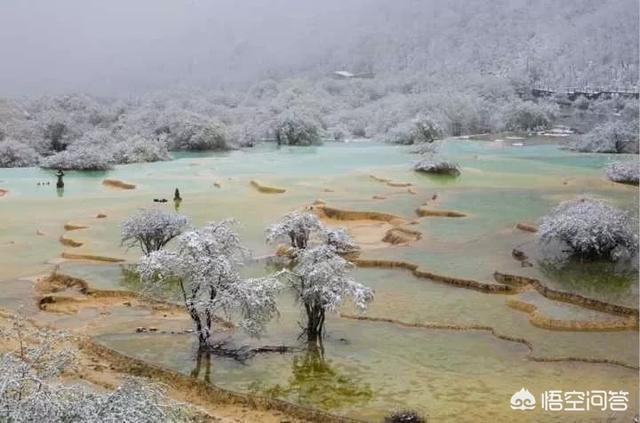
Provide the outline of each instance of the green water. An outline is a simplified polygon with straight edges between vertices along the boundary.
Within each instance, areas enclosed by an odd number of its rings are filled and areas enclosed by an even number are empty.
[[[637,308],[638,282],[636,275],[610,280],[597,271],[550,272],[537,264],[525,269],[510,256],[512,248],[523,246],[535,256],[534,235],[514,229],[516,222],[535,222],[558,202],[586,193],[606,199],[637,214],[638,188],[611,183],[602,177],[603,168],[612,156],[570,153],[546,142],[518,147],[470,140],[451,140],[441,153],[461,163],[462,175],[457,179],[425,176],[411,171],[411,163],[419,158],[403,147],[357,142],[308,148],[279,148],[264,145],[252,150],[202,154],[180,154],[171,162],[118,166],[112,171],[97,173],[67,172],[64,194],[55,192],[53,172],[34,169],[0,169],[0,187],[11,190],[0,202],[0,306],[13,308],[22,302],[32,311],[31,282],[19,278],[51,271],[63,251],[119,257],[134,262],[139,252],[119,247],[119,223],[140,206],[173,209],[173,189],[180,188],[183,199],[180,210],[197,225],[227,217],[236,217],[243,240],[259,257],[273,250],[263,242],[264,228],[288,211],[321,199],[338,208],[390,212],[418,223],[410,227],[422,232],[422,238],[414,244],[364,251],[364,257],[408,260],[437,273],[491,282],[494,270],[540,278],[550,286]],[[536,305],[541,312],[554,319],[607,320],[612,316],[552,301],[532,292],[513,296],[486,294],[416,278],[403,270],[357,269],[356,279],[376,289],[376,300],[367,315],[407,322],[491,326],[498,335],[527,339],[532,347],[498,338],[487,331],[432,330],[401,327],[387,323],[345,320],[334,315],[329,321],[323,361],[307,353],[259,356],[243,364],[229,359],[211,358],[210,381],[232,390],[257,392],[375,422],[389,410],[414,407],[438,421],[575,421],[577,414],[511,411],[509,397],[523,386],[537,394],[548,389],[578,390],[599,389],[631,391],[630,411],[612,415],[594,412],[578,415],[581,420],[611,418],[627,421],[637,412],[638,372],[618,366],[572,362],[535,362],[529,357],[605,359],[638,366],[638,331],[574,332],[545,330],[532,326],[526,313],[509,308],[505,301],[514,298]],[[118,307],[108,321],[92,328],[99,340],[118,350],[191,374],[196,364],[191,335],[144,335],[132,333],[141,320],[162,326],[162,320],[135,310]],[[122,277],[120,265],[62,262],[60,270],[86,279],[98,289],[130,289]],[[286,295],[281,301],[282,315],[259,342],[236,333],[236,343],[296,343],[299,312]],[[429,207],[465,212],[466,218],[418,218],[414,210],[426,202]],[[50,315],[46,318],[61,327],[72,327],[80,321],[91,322],[100,311],[86,310],[80,315]],[[66,222],[86,224],[89,228],[65,233],[84,244],[81,248],[63,247],[58,241]],[[283,194],[261,194],[249,185],[251,179],[288,190]],[[108,177],[137,184],[137,189],[126,191],[102,186],[101,181]],[[390,186],[372,179],[370,175],[413,184],[411,189]],[[169,198],[168,204],[153,203],[153,198]],[[37,182],[47,180],[53,185],[37,186]],[[264,272],[259,265],[252,272]]]

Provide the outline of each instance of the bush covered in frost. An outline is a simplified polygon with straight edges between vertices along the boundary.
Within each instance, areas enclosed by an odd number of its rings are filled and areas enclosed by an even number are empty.
[[[545,130],[551,128],[553,122],[558,111],[558,107],[550,103],[536,103],[528,101],[521,101],[508,105],[504,118],[507,130],[516,131],[532,131]]]
[[[390,130],[388,136],[388,140],[393,143],[407,145],[425,143],[431,143],[443,136],[443,129],[433,120],[429,118],[417,118],[410,121],[399,124]]]
[[[401,411],[396,411],[385,417],[384,423],[425,423],[427,420],[415,411],[411,410],[403,410]]]
[[[417,162],[414,166],[415,171],[424,173],[457,176],[460,174],[459,166],[455,163],[448,161],[428,158]]]
[[[170,155],[165,142],[159,139],[155,140],[143,137],[135,134],[134,136],[117,144],[115,149],[113,158],[116,163],[121,164],[125,164],[145,162],[152,162],[170,160]]]
[[[143,209],[130,216],[122,223],[121,230],[121,243],[128,248],[139,246],[145,255],[163,248],[166,244],[179,235],[187,228],[189,221],[185,216],[174,213],[153,209]]]
[[[639,185],[640,175],[640,163],[637,159],[632,161],[619,161],[609,164],[606,170],[606,175],[611,181],[636,185]]]
[[[112,168],[113,164],[113,156],[103,147],[94,146],[82,144],[74,144],[67,149],[41,160],[40,166],[44,168],[70,170],[107,170]]]
[[[187,410],[178,406],[165,396],[162,390],[141,379],[133,378],[125,379],[124,383],[114,390],[94,389],[87,384],[77,384],[63,383],[62,378],[67,370],[72,370],[77,360],[77,352],[64,334],[42,329],[35,328],[25,323],[25,318],[15,318],[12,327],[0,331],[3,339],[14,339],[16,345],[15,349],[0,353],[0,420],[14,423],[43,422],[59,423],[68,422],[88,422],[92,423],[109,422],[148,423],[165,421],[180,422],[196,421],[194,416]]]
[[[169,143],[169,147],[173,150],[193,150],[197,151],[212,150],[223,150],[228,148],[224,125],[210,118],[201,115],[190,113],[181,113],[168,127],[162,127],[158,130],[160,134],[165,133]]]
[[[36,165],[38,163],[39,157],[38,153],[30,146],[11,139],[0,141],[0,168],[21,167],[27,167]]]
[[[638,249],[637,222],[626,213],[609,205],[602,201],[589,198],[581,198],[562,203],[552,210],[550,214],[542,218],[538,233],[538,241],[543,247],[543,254],[559,256],[565,255],[574,256],[583,259],[596,259],[601,258],[613,261],[632,257],[636,254]]]
[[[438,140],[431,143],[425,143],[419,144],[412,148],[410,152],[414,154],[418,154],[428,156],[432,156],[438,153],[442,145],[442,141]]]
[[[598,125],[572,145],[571,148],[577,151],[584,152],[607,153],[638,153],[638,125],[631,122],[626,122],[622,120],[611,120],[599,125]]]
[[[321,130],[319,122],[306,113],[296,110],[287,110],[277,116],[273,125],[273,131],[276,142],[280,145],[307,146],[321,143],[320,129]]]

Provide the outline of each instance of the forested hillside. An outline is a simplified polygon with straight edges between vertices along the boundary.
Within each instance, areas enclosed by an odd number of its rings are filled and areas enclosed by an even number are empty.
[[[638,4],[632,0],[592,1],[517,0],[448,2],[439,0],[391,2],[380,0],[358,0],[344,5],[331,1],[321,7],[289,1],[272,3],[246,2],[234,7],[225,2],[194,2],[178,11],[161,1],[152,10],[131,8],[117,31],[106,32],[106,23],[121,16],[103,4],[83,22],[73,21],[74,10],[55,8],[28,16],[28,22],[56,32],[10,37],[27,12],[16,3],[0,18],[1,52],[23,59],[7,62],[0,85],[5,97],[0,104],[0,167],[39,165],[54,168],[107,169],[113,164],[169,159],[169,150],[210,150],[252,145],[262,140],[304,144],[358,137],[413,144],[411,133],[417,122],[430,122],[443,137],[503,131],[531,131],[547,129],[557,121],[561,105],[577,112],[587,131],[601,123],[596,139],[587,139],[579,149],[586,151],[637,151],[637,98],[565,98],[562,94],[538,99],[531,95],[533,87],[563,90],[567,87],[637,90],[638,62]],[[95,23],[84,39],[73,38],[73,31]],[[341,78],[333,72],[347,71]],[[142,22],[153,22],[142,30]]]

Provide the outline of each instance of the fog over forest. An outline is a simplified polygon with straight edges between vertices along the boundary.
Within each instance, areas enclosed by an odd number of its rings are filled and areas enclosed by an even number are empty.
[[[234,83],[247,83],[267,78],[323,75],[339,69],[380,74],[400,72],[446,75],[486,74],[517,78],[550,85],[608,85],[630,86],[638,81],[638,6],[635,0],[539,0],[475,0],[454,2],[443,0],[326,0],[321,2],[288,0],[261,1],[146,0],[133,1],[67,0],[3,0],[0,6],[0,56],[3,60],[0,82],[0,96],[40,95],[79,92],[106,95],[127,95],[170,86],[195,84],[216,87]]]

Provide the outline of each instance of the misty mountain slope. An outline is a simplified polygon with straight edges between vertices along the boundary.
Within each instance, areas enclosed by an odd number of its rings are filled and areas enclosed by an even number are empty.
[[[461,2],[438,0],[368,0],[305,2],[291,0],[234,2],[230,0],[204,1],[143,0],[138,2],[65,0],[57,2],[6,0],[0,6],[0,55],[6,59],[0,77],[0,95],[57,93],[71,90],[107,94],[118,92],[143,91],[169,84],[206,84],[212,86],[265,79],[324,74],[339,69],[383,73],[407,71],[446,75],[475,73],[501,75],[536,83],[554,85],[601,85],[628,86],[638,83],[638,3],[633,0],[539,0],[472,0]]]

